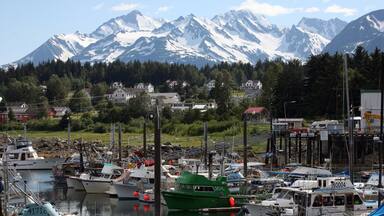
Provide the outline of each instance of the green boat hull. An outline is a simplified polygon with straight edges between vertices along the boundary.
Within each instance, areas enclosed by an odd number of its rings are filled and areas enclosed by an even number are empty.
[[[172,191],[163,191],[162,194],[166,202],[168,209],[183,210],[192,210],[208,208],[217,208],[230,207],[229,197],[219,197],[214,195],[204,194],[199,195],[195,193],[193,195],[189,193],[178,192]]]

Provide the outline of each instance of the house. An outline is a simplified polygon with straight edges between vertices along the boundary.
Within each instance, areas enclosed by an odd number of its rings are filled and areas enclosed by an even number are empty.
[[[263,107],[249,107],[249,108],[245,110],[243,114],[246,119],[252,121],[265,123],[268,121],[269,113],[267,109]]]
[[[113,82],[111,86],[110,87],[111,89],[115,89],[122,88],[125,86],[120,82]]]
[[[242,83],[241,87],[242,89],[246,89],[261,90],[262,88],[262,83],[258,80],[249,80],[244,83]]]
[[[22,122],[26,122],[29,120],[34,118],[36,116],[35,115],[27,104],[23,102],[19,102],[17,103],[9,103],[7,107],[7,110],[1,113],[0,114],[0,122],[3,123],[7,122],[8,120],[8,115],[11,109],[14,114],[16,120]]]
[[[180,102],[180,96],[178,93],[172,92],[170,93],[149,93],[150,99],[151,97],[151,102],[152,104],[156,104],[156,100],[158,100],[160,105],[166,105],[170,106],[173,104],[181,103]]]
[[[210,91],[215,87],[215,85],[216,81],[214,80],[209,81],[206,85],[206,86],[209,92]]]
[[[293,130],[297,129],[301,129],[303,128],[303,124],[304,120],[303,118],[278,118],[277,121],[277,123],[286,123],[288,125],[288,129],[292,131]]]
[[[154,91],[154,86],[152,84],[148,83],[149,84],[143,83],[139,83],[135,85],[134,88],[137,89],[141,89],[145,91],[147,93],[153,93]]]
[[[115,103],[126,103],[132,98],[136,97],[139,93],[144,92],[144,89],[125,88],[117,88],[110,92],[110,94],[107,94],[107,99],[112,102]]]
[[[58,107],[54,106],[56,107],[51,107],[48,112],[48,116],[52,117],[59,118],[63,117],[66,113],[70,113],[71,111],[69,107]]]
[[[174,88],[178,86],[179,84],[179,82],[175,80],[167,80],[166,82],[169,88],[173,89]],[[181,84],[181,87],[184,88],[190,85],[189,84],[189,83],[185,81],[184,80]]]

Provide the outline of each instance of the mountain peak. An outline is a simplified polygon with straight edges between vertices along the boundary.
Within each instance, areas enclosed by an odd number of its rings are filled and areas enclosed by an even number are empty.
[[[297,25],[299,27],[304,30],[309,32],[318,34],[325,38],[329,40],[333,39],[346,25],[347,23],[341,20],[336,18],[327,20],[323,20],[318,18],[313,18],[303,17]]]

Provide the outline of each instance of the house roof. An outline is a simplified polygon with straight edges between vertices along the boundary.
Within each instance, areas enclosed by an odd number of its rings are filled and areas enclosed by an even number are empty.
[[[179,94],[174,92],[169,92],[171,93],[149,93],[150,97],[164,97],[166,98],[179,97]]]
[[[263,107],[249,107],[248,109],[244,111],[244,113],[249,114],[259,114],[267,110]]]

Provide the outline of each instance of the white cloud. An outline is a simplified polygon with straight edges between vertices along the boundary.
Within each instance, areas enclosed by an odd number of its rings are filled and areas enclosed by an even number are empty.
[[[128,11],[136,8],[140,5],[139,4],[133,3],[120,3],[120,4],[112,6],[111,10],[112,9],[114,11]]]
[[[298,8],[289,8],[278,5],[270,5],[272,4],[258,2],[254,0],[246,0],[243,2],[238,6],[234,8],[240,10],[249,10],[257,14],[262,14],[270,16],[275,16],[279,15],[292,13],[298,10]]]
[[[169,10],[171,8],[168,6],[162,6],[158,8],[157,11],[158,12],[165,12]]]
[[[305,7],[304,12],[309,13],[313,13],[320,12],[320,9],[316,7],[308,7],[310,8],[306,8]]]
[[[326,13],[330,13],[343,14],[345,16],[351,16],[355,14],[357,10],[352,8],[348,8],[342,7],[338,5],[334,5],[327,7],[325,10]]]
[[[246,0],[236,7],[234,7],[234,9],[239,10],[248,10],[256,14],[261,14],[269,16],[274,16],[293,13],[298,12],[313,13],[318,12],[321,10],[320,9],[316,7],[302,8],[294,8],[286,7],[279,5],[274,5],[262,2],[258,2],[257,0]]]
[[[104,2],[102,2],[92,7],[93,10],[99,10],[103,8],[104,6]]]

